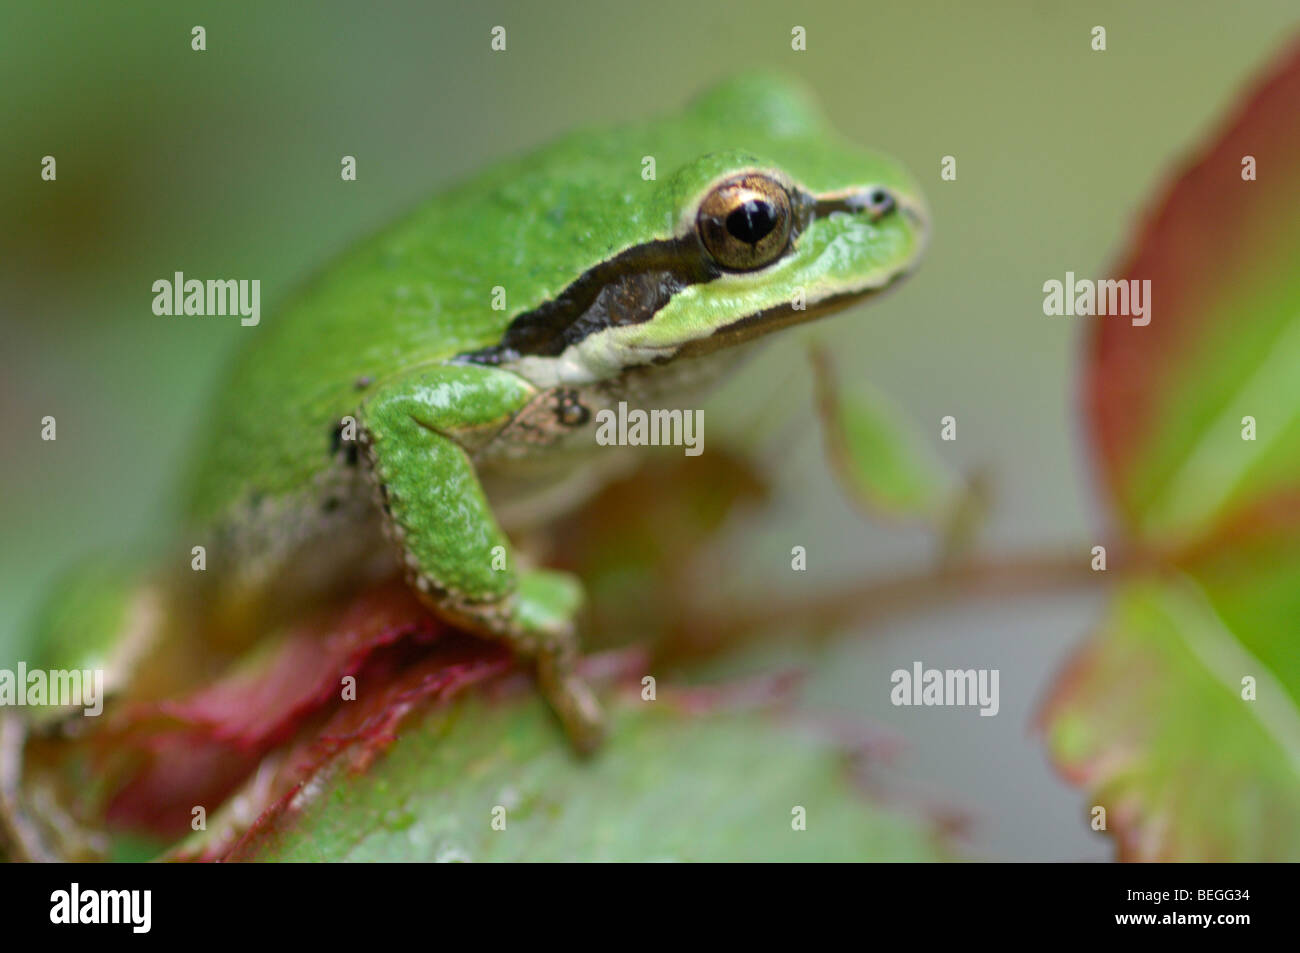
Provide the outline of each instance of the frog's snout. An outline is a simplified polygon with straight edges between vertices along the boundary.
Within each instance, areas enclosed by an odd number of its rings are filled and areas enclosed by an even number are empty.
[[[900,216],[909,228],[915,232],[923,249],[928,242],[930,227],[930,217],[928,208],[924,200],[917,194],[911,194],[904,192],[893,192],[892,196],[894,207],[894,213]]]

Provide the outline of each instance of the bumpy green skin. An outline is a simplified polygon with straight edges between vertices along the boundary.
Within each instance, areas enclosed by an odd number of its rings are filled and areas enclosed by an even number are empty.
[[[200,440],[187,517],[198,523],[218,519],[229,506],[252,493],[273,494],[301,489],[328,463],[329,434],[340,418],[356,410],[358,378],[381,380],[407,368],[495,344],[512,318],[553,298],[584,271],[622,249],[671,234],[702,185],[743,156],[780,168],[812,191],[828,192],[860,184],[879,184],[915,197],[920,193],[897,164],[843,143],[802,89],[770,77],[747,77],[717,88],[681,114],[641,124],[575,133],[532,155],[502,164],[432,201],[333,265],[279,313],[264,320],[222,388],[212,425]],[[827,276],[823,257],[798,256],[818,267],[811,272],[792,267],[732,283],[713,282],[680,308],[681,321],[713,326],[789,298],[790,287],[814,287]],[[841,257],[844,270],[859,272],[919,255],[919,238],[900,229],[877,237],[875,247]],[[658,180],[642,181],[642,156],[656,157]],[[491,289],[506,287],[508,309],[490,310]],[[815,236],[822,245],[855,239],[823,229]]]
[[[409,529],[400,542],[418,566],[442,566],[438,580],[448,592],[491,598],[502,598],[515,588],[513,567],[493,570],[491,550],[510,544],[493,520],[491,510],[470,463],[455,438],[459,431],[506,421],[531,395],[531,389],[515,374],[484,367],[439,365],[404,374],[363,407],[362,422],[370,438],[376,473],[395,524]]]
[[[492,367],[454,361],[458,355],[497,345],[512,319],[555,299],[580,276],[626,249],[668,239],[698,243],[693,224],[701,200],[725,175],[760,170],[836,208],[846,194],[886,188],[908,213],[871,218],[859,208],[816,215],[775,264],[681,286],[650,320],[617,323],[580,359],[584,399],[607,400],[632,379],[644,380],[647,354],[669,363],[690,344],[729,339],[714,332],[802,300],[842,304],[909,272],[925,242],[923,206],[917,189],[897,164],[842,142],[800,88],[770,77],[746,77],[718,87],[680,114],[649,122],[579,132],[522,159],[505,163],[436,198],[338,261],[253,331],[220,390],[194,456],[183,519],[190,540],[211,549],[202,612],[234,629],[255,631],[258,607],[286,603],[290,589],[306,580],[324,589],[352,567],[369,550],[358,512],[389,533],[411,582],[439,614],[536,657],[542,687],[582,749],[599,737],[599,710],[574,673],[573,617],[582,597],[576,581],[558,573],[519,569],[480,482],[481,468],[522,451],[560,457],[550,405],[574,379],[571,364],[545,360]],[[338,428],[349,417],[359,426],[357,447],[340,447]],[[490,307],[497,286],[506,289],[506,309]],[[646,155],[655,159],[657,179],[642,176]]]

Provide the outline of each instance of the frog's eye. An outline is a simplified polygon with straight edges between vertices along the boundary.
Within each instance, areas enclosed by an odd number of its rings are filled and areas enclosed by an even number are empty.
[[[701,202],[697,217],[697,230],[706,250],[721,267],[729,270],[742,271],[760,268],[776,260],[787,249],[792,226],[791,200],[786,189],[773,178],[757,173],[746,173],[720,183]]]

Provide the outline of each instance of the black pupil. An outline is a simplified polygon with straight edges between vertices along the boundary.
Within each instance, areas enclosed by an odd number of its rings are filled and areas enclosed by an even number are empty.
[[[777,223],[776,211],[769,203],[761,200],[751,199],[739,206],[728,215],[726,221],[727,231],[738,240],[752,245],[756,244],[773,230]]]

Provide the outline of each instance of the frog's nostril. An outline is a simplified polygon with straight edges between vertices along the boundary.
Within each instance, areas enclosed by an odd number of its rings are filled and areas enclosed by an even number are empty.
[[[877,221],[899,209],[899,203],[892,191],[883,187],[875,187],[856,191],[845,197],[831,200],[825,200],[818,204],[827,212],[839,210],[868,215],[872,221]]]

